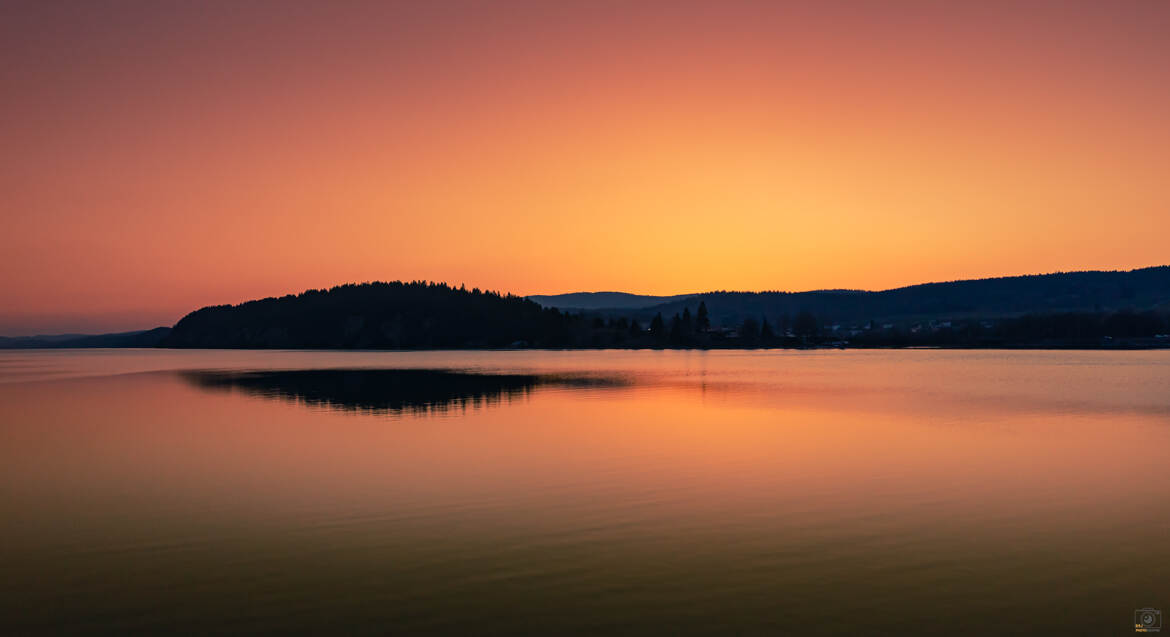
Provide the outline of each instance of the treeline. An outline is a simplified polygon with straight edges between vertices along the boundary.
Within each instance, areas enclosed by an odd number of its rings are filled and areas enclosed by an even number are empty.
[[[506,347],[515,344],[540,347],[561,347],[573,343],[571,317],[516,296],[475,289],[455,288],[442,283],[418,282],[380,282],[342,285],[326,290],[310,290],[301,294],[252,301],[237,305],[211,306],[193,312],[179,321],[161,345],[165,347],[194,348],[276,348],[401,349]]]
[[[668,316],[658,312],[643,323],[634,312],[629,316],[562,312],[516,296],[427,282],[353,284],[229,306],[207,307],[191,313],[178,322],[161,343],[161,347],[195,348],[423,349],[444,348],[737,348],[843,346],[865,347],[944,346],[979,347],[1049,346],[1058,347],[1158,346],[1166,342],[1170,321],[1164,312],[1148,311],[1037,313],[1004,319],[924,320],[918,322],[880,323],[875,320],[846,324],[808,310],[749,316],[736,323],[717,323],[702,300]]]
[[[960,320],[896,325],[888,329],[868,330],[849,337],[849,345],[860,347],[898,347],[921,346],[962,347],[1016,347],[1073,348],[1170,347],[1170,314],[1151,310],[1143,311],[1122,310],[1115,312],[1067,312],[1042,314],[1038,313],[1000,319]]]
[[[732,330],[713,326],[705,304],[700,302],[693,313],[689,307],[668,319],[658,314],[645,323],[629,317],[604,317],[544,308],[528,299],[496,292],[417,281],[342,285],[326,290],[309,290],[302,294],[203,308],[182,318],[159,345],[176,348],[430,349],[443,348],[571,348],[768,347],[816,344],[816,318],[803,312],[791,321],[798,338],[784,338],[784,332],[790,329],[787,317],[775,326],[766,319],[748,319]]]
[[[657,312],[644,326],[636,318],[595,316],[589,321],[592,329],[591,342],[595,347],[643,347],[706,348],[734,347],[739,348],[816,346],[825,341],[814,314],[807,311],[798,312],[795,316],[782,315],[773,321],[762,315],[758,319],[751,317],[732,327],[713,325],[705,302],[700,300],[693,315],[688,307],[668,318]]]
[[[585,314],[568,314],[564,317],[575,326],[575,347],[651,348],[772,348],[817,347],[908,347],[921,346],[988,348],[994,347],[1091,348],[1128,347],[1170,347],[1170,314],[1151,310],[1145,311],[1038,313],[1006,318],[957,319],[936,319],[887,323],[872,320],[852,324],[835,322],[806,310],[774,317],[750,317],[733,326],[713,326],[705,302],[700,301],[693,315],[688,307],[667,319],[659,312],[644,326],[636,318],[595,315],[588,319],[588,331],[580,330]]]
[[[354,284],[243,303],[202,308],[183,317],[159,345],[174,348],[421,349],[530,347],[535,348],[708,347],[721,339],[712,331],[705,306],[700,305],[694,318],[688,308],[668,322],[659,316],[645,324],[624,317],[605,319],[580,313],[562,312],[513,295],[418,281]],[[764,325],[759,336],[744,340],[753,347],[769,338],[771,327]]]

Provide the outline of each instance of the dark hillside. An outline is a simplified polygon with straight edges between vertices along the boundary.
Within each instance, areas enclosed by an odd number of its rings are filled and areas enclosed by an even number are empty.
[[[556,346],[563,338],[564,320],[560,313],[519,297],[424,282],[379,282],[343,285],[326,290],[310,290],[298,295],[262,299],[233,306],[212,306],[195,311],[180,320],[161,346],[181,348],[428,348],[503,347],[519,340],[532,345]]]
[[[922,317],[1003,317],[1030,313],[1136,311],[1165,308],[1170,301],[1170,265],[1127,271],[1089,271],[931,283],[876,292],[858,291],[761,292],[710,292],[689,299],[638,310],[603,310],[608,314],[633,315],[644,321],[658,313],[668,317],[705,300],[714,325],[738,325],[746,318],[793,316],[802,311],[808,311],[827,320],[856,321]]]

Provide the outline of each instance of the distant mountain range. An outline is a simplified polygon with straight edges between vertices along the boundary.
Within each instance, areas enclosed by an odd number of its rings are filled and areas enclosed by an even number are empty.
[[[95,335],[73,334],[28,336],[20,337],[0,337],[0,349],[70,348],[115,348],[138,347],[154,347],[171,332],[171,327],[159,327],[154,329]]]
[[[545,307],[557,308],[564,311],[608,309],[639,309],[684,300],[698,295],[686,294],[670,296],[657,296],[633,294],[621,292],[576,292],[563,294],[547,295],[532,295],[525,297]]]
[[[561,309],[579,309],[605,316],[628,316],[645,321],[659,313],[667,318],[688,308],[693,313],[700,301],[705,302],[713,325],[737,325],[745,319],[766,317],[772,319],[805,311],[830,321],[900,320],[940,318],[1009,317],[1032,313],[1170,310],[1170,265],[1127,271],[1087,271],[928,283],[881,291],[844,290],[739,292],[719,291],[675,297],[646,297],[626,295],[627,303],[620,306],[571,306],[561,298],[578,299],[580,294],[529,298],[543,303],[539,298],[549,298],[564,304]],[[655,298],[670,299],[655,304]],[[634,303],[645,298],[646,304]]]

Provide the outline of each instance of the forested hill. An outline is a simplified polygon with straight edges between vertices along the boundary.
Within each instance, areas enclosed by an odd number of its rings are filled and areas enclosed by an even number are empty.
[[[748,317],[780,317],[806,311],[830,321],[856,321],[918,317],[1001,317],[1032,313],[1078,312],[1103,312],[1126,310],[1170,310],[1170,266],[1160,266],[1128,271],[1089,271],[930,283],[876,292],[845,290],[835,291],[782,292],[708,292],[689,299],[641,309],[632,314],[644,320],[658,313],[668,317],[704,300],[709,310],[712,323],[718,325],[737,325]],[[627,311],[604,311],[609,314],[631,314]]]
[[[564,341],[565,320],[561,313],[520,297],[425,282],[379,282],[343,285],[326,290],[310,290],[301,294],[252,301],[232,306],[211,306],[192,312],[179,321],[161,346],[184,348],[427,348],[504,347],[519,341],[531,346],[554,346]]]
[[[205,307],[182,318],[159,345],[182,348],[338,348],[401,349],[526,347],[718,347],[805,346],[840,340],[843,332],[861,347],[939,344],[955,346],[1105,346],[1112,337],[1154,339],[1134,346],[1163,346],[1170,323],[1170,265],[1126,272],[1079,272],[925,284],[878,292],[851,291],[777,292],[715,292],[645,309],[563,312],[520,297],[426,282],[353,284],[229,306]]]

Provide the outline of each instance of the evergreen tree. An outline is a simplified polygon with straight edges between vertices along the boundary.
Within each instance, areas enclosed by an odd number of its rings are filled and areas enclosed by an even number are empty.
[[[710,328],[710,322],[707,308],[704,301],[701,300],[697,311],[696,322],[696,329],[700,332],[707,332]]]
[[[816,336],[819,330],[816,317],[809,310],[802,310],[797,315],[794,321],[793,328],[794,332],[798,337],[807,338]]]
[[[775,338],[775,334],[765,315],[761,320],[760,339],[765,343],[773,341]]]
[[[682,315],[682,321],[681,330],[684,335],[689,336],[693,331],[693,320],[689,310],[689,308],[684,308]]]
[[[750,317],[744,320],[740,328],[740,336],[744,344],[753,345],[758,341],[760,334],[760,327],[758,322],[753,318]]]
[[[682,320],[679,314],[677,313],[672,317],[669,336],[671,344],[678,344],[682,342],[683,335],[682,328]]]
[[[631,319],[629,327],[629,331],[630,335],[636,337],[642,335],[642,329],[640,325],[636,319]]]

